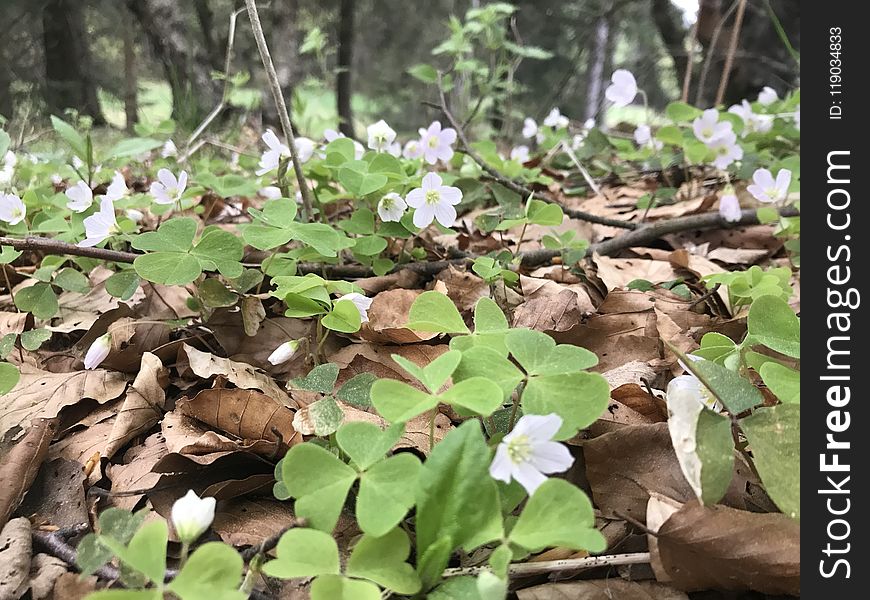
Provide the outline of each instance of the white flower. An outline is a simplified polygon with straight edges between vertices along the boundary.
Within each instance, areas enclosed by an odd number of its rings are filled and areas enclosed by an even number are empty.
[[[367,313],[373,301],[373,299],[353,291],[352,293],[346,294],[340,297],[339,300],[347,300],[353,303],[359,312],[362,324],[369,321]]]
[[[455,205],[459,204],[462,198],[462,193],[459,188],[442,185],[442,178],[433,172],[423,177],[421,187],[413,190],[407,195],[406,201],[408,205],[416,209],[413,218],[413,222],[416,227],[422,228],[428,226],[435,218],[443,227],[450,227],[454,224],[456,217]]]
[[[567,448],[562,444],[551,440],[562,426],[562,418],[555,414],[543,415],[525,415],[518,420],[512,431],[505,436],[497,447],[495,457],[489,468],[490,477],[508,483],[514,479],[523,486],[530,496],[547,479],[546,474],[566,471],[572,465],[574,460]]]
[[[402,152],[403,157],[410,160],[422,158],[423,154],[423,148],[421,140],[410,140],[405,145]]]
[[[144,213],[136,209],[130,209],[125,210],[125,216],[129,219],[135,223],[137,223],[144,218]]]
[[[452,146],[455,142],[457,138],[457,132],[452,128],[443,129],[439,121],[433,121],[427,129],[420,128],[419,132],[421,136],[421,145],[423,149],[423,158],[428,164],[433,165],[439,160],[447,163],[453,156],[454,152]]]
[[[534,138],[538,138],[539,134],[539,129],[537,124],[534,119],[528,117],[524,119],[522,133],[523,138],[530,139]]]
[[[72,165],[75,169],[79,169],[84,166],[84,162],[78,156],[74,155],[73,154],[71,161]]]
[[[15,167],[17,163],[17,158],[14,152],[8,150],[4,156],[3,161],[3,167],[0,171],[0,185],[4,185],[10,183],[14,175]]]
[[[180,200],[186,188],[188,179],[188,175],[186,171],[182,170],[177,178],[172,172],[162,167],[157,174],[158,181],[152,182],[150,188],[150,192],[154,199],[155,203],[162,205],[170,205],[174,204]]]
[[[682,472],[698,498],[702,496],[701,476],[702,463],[697,453],[696,437],[698,418],[705,405],[710,406],[710,395],[698,379],[692,375],[682,375],[670,381],[667,388],[668,427],[673,446]]]
[[[337,139],[346,137],[344,134],[331,129],[324,130],[324,137],[328,143]],[[365,150],[361,143],[355,140],[352,140],[355,152],[355,159],[359,160],[363,157]]]
[[[714,141],[732,131],[732,126],[730,122],[726,121],[719,121],[719,112],[715,109],[704,110],[702,115],[693,120],[693,132],[698,140],[708,145],[712,144]]]
[[[766,85],[759,94],[758,97],[758,102],[763,105],[767,106],[778,100],[778,95],[776,91],[772,88]]]
[[[120,172],[116,171],[110,184],[107,189],[105,196],[115,201],[123,197],[129,193],[124,176]]]
[[[522,164],[528,161],[530,157],[529,152],[529,147],[524,145],[520,145],[512,148],[510,155],[510,159],[518,162]]]
[[[800,105],[798,104],[794,113],[793,118],[797,129],[800,130]]]
[[[300,340],[290,340],[279,345],[270,355],[267,360],[273,365],[277,365],[289,361],[296,353],[300,345]]]
[[[571,146],[572,150],[578,150],[582,145],[586,138],[587,137],[585,133],[579,133],[574,135],[572,139]]]
[[[557,129],[566,128],[569,124],[569,119],[561,114],[559,107],[553,107],[543,122],[544,125],[550,127]]]
[[[585,121],[583,125],[583,129],[587,131],[590,130],[595,127],[596,123],[595,119],[590,117]]]
[[[773,122],[772,116],[768,115],[762,115],[754,113],[748,101],[744,100],[739,104],[735,104],[730,107],[728,112],[739,116],[744,123],[744,128],[741,136],[744,137],[752,133],[766,133],[772,128]]]
[[[86,239],[77,244],[81,247],[90,247],[95,246],[119,231],[115,216],[114,205],[110,198],[105,197],[101,200],[99,211],[84,219],[84,224],[86,232]]]
[[[398,193],[392,192],[385,195],[379,202],[377,208],[377,212],[383,222],[399,222],[404,213],[407,208],[407,203]]]
[[[26,207],[20,198],[14,194],[4,194],[0,193],[0,220],[7,222],[10,226],[15,225],[23,221],[26,215]]]
[[[637,94],[637,86],[635,78],[630,71],[623,69],[617,69],[612,75],[611,79],[612,83],[605,91],[605,97],[617,106],[622,107],[629,105],[634,99]]]
[[[90,370],[97,368],[107,357],[111,351],[112,341],[112,337],[110,333],[106,333],[95,340],[88,349],[84,358],[84,368]]]
[[[736,136],[732,131],[714,140],[707,146],[715,152],[715,157],[713,161],[713,165],[720,169],[726,169],[733,161],[743,158],[743,149],[736,141]]]
[[[291,157],[289,147],[281,143],[279,139],[270,128],[262,136],[263,141],[269,149],[261,155],[259,166],[261,167],[256,171],[256,175],[261,176],[268,172],[277,168],[282,157],[287,158]]]
[[[294,145],[300,164],[303,164],[312,158],[317,144],[312,139],[305,137],[296,137],[294,140]]]
[[[160,154],[162,158],[165,158],[177,156],[177,148],[173,141],[169,138],[162,147]]]
[[[637,144],[641,147],[646,147],[657,151],[663,147],[663,142],[653,137],[649,126],[645,124],[641,124],[636,129],[634,133],[634,138]]]
[[[279,187],[275,186],[266,186],[258,190],[258,195],[267,199],[278,199],[282,197],[282,192]]]
[[[86,211],[93,203],[93,194],[91,189],[84,181],[78,181],[76,185],[68,188],[64,194],[70,199],[67,203],[67,207],[75,212],[80,213]]]
[[[788,190],[791,182],[792,172],[787,169],[782,169],[778,171],[775,181],[772,174],[769,170],[761,168],[756,170],[753,174],[753,183],[747,187],[747,191],[760,202],[767,203],[777,203],[786,199],[788,195]]]
[[[395,140],[397,134],[383,119],[367,127],[368,141],[368,148],[380,152],[386,152]]]
[[[719,204],[719,213],[722,218],[729,222],[736,222],[740,220],[742,216],[741,208],[737,196],[732,193],[727,193],[721,196]]]
[[[171,511],[171,520],[175,531],[179,539],[185,544],[189,544],[195,541],[207,530],[213,521],[215,512],[216,499],[212,497],[199,498],[193,490],[189,490],[186,495],[174,502]]]

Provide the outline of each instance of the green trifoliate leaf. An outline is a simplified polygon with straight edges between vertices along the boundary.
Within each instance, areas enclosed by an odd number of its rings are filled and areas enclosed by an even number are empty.
[[[766,295],[758,298],[752,303],[747,320],[748,332],[752,341],[762,344],[778,352],[796,358],[800,358],[800,320],[795,314],[786,301],[776,296]]]
[[[768,494],[780,510],[795,519],[800,519],[800,404],[783,404],[773,407],[759,408],[751,415],[739,421],[740,426],[746,435],[756,468]]]
[[[410,543],[407,535],[401,528],[395,528],[378,537],[367,534],[362,537],[355,547],[348,561],[346,571],[349,576],[370,580],[398,594],[413,595],[420,591],[421,587],[420,579],[411,565],[406,562],[410,552]]]
[[[461,333],[466,334],[470,333],[454,303],[449,297],[436,291],[427,291],[420,295],[413,303],[409,313],[409,322],[405,327],[419,331],[445,333]]]
[[[311,443],[304,443],[295,446],[288,451],[281,463],[280,479],[284,489],[290,497],[296,498],[295,508],[297,516],[309,519],[312,526],[325,531],[330,531],[334,528],[349,490],[357,476],[356,471],[342,462],[334,455],[328,451]]]
[[[414,504],[414,497],[421,464],[417,457],[408,453],[399,453],[375,464],[361,475],[356,507],[356,515],[360,528],[366,533],[375,536],[383,535],[399,523]]]
[[[263,566],[263,571],[270,576],[285,579],[308,577],[313,577],[321,575],[338,574],[340,570],[338,547],[335,541],[330,534],[313,529],[296,528],[288,531],[282,535],[276,547],[276,559],[266,562]]]
[[[381,592],[378,586],[366,581],[352,579],[338,575],[326,575],[316,578],[311,587],[311,600],[381,600]]]
[[[349,300],[339,300],[333,303],[331,311],[323,317],[321,321],[322,325],[328,329],[345,333],[353,333],[360,330],[361,324],[361,315],[355,304]]]
[[[216,598],[229,600],[233,598],[244,600],[246,596],[238,589],[241,582],[243,565],[242,557],[230,546],[217,542],[208,542],[196,549],[178,574],[166,588],[184,600],[198,600],[206,598]]]

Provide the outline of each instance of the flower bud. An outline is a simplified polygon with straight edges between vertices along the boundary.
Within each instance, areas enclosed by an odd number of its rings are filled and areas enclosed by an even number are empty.
[[[273,365],[278,365],[288,361],[296,354],[300,344],[300,340],[291,340],[281,344],[272,352],[268,358],[268,361]]]
[[[200,537],[208,528],[213,521],[215,513],[216,499],[212,497],[199,498],[193,490],[189,490],[185,496],[175,501],[171,510],[171,520],[175,531],[178,537],[183,543],[190,544]]]
[[[112,343],[112,337],[110,333],[102,335],[94,341],[89,348],[85,356],[84,361],[85,369],[95,369],[106,359],[110,352]]]

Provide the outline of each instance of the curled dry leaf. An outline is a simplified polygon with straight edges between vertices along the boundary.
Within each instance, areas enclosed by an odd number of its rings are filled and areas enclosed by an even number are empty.
[[[457,268],[451,265],[436,275],[435,280],[446,285],[447,294],[462,314],[471,312],[479,299],[490,296],[490,290],[488,284],[481,278],[475,274],[466,270]]]
[[[184,398],[178,401],[176,409],[179,413],[196,419],[201,422],[221,430],[238,439],[249,441],[265,440],[280,445],[279,450],[284,451],[291,446],[302,441],[300,436],[293,427],[293,412],[269,396],[252,390],[215,388],[201,391],[192,399]],[[274,447],[271,455],[275,454]]]
[[[208,326],[230,359],[239,362],[247,363],[263,369],[272,374],[287,377],[305,376],[305,368],[306,352],[301,350],[289,361],[274,366],[268,362],[268,358],[279,345],[291,339],[309,338],[314,334],[315,321],[283,317],[276,317],[263,320],[254,336],[239,335],[239,330],[245,326],[240,311],[232,311],[228,309],[217,309],[208,321]],[[327,349],[331,340],[327,339]]]
[[[607,579],[544,584],[516,591],[518,600],[689,600],[688,596],[683,592],[657,582],[643,581],[625,581],[615,577]]]
[[[412,304],[423,291],[418,290],[395,289],[382,292],[375,296],[369,309],[368,314],[369,321],[363,324],[360,330],[360,336],[368,341],[383,344],[407,344],[430,340],[437,336],[437,333],[419,332],[403,327],[409,320],[409,313]]]
[[[118,397],[123,393],[127,383],[123,374],[99,369],[69,373],[51,373],[23,365],[19,382],[14,389],[4,396],[0,411],[0,436],[4,435],[12,428],[19,425],[25,427],[35,418],[54,418],[65,407],[74,405],[85,399],[92,399],[102,404]]]
[[[800,594],[800,523],[780,513],[759,514],[718,505],[704,506],[692,499],[668,517],[655,532],[655,546],[651,545],[652,565],[658,580],[686,591],[706,590],[711,588],[739,591],[752,590],[768,594],[786,594],[796,596]]]
[[[131,439],[148,431],[153,425],[157,424],[162,416],[165,400],[164,387],[167,383],[167,371],[158,357],[147,352],[142,355],[139,371],[132,385],[128,390],[114,423],[111,433],[102,454],[106,458],[110,458]]]
[[[207,379],[217,375],[224,376],[229,381],[239,388],[259,390],[268,396],[276,400],[285,406],[294,406],[288,395],[275,382],[271,377],[258,371],[251,365],[216,356],[209,353],[200,351],[184,343],[179,354],[185,354],[189,364],[190,370],[199,377]]]
[[[231,438],[211,430],[203,423],[192,417],[186,416],[176,410],[166,414],[161,424],[161,429],[164,435],[168,452],[192,456],[201,456],[211,460],[227,453],[239,451],[250,452],[268,457],[274,457],[279,448],[276,442],[264,440],[239,440]]]
[[[223,541],[234,546],[254,546],[280,531],[292,521],[295,515],[288,503],[278,501],[273,498],[237,498],[221,504],[217,509],[212,527],[216,531]]]
[[[514,311],[513,328],[527,328],[545,332],[559,332],[569,330],[582,320],[582,311],[578,304],[577,294],[568,289],[561,289],[558,293],[546,296],[542,295],[532,299],[528,299]],[[555,286],[559,285],[549,281]]]
[[[158,432],[147,437],[142,444],[132,447],[124,454],[122,463],[108,465],[106,470],[108,476],[112,483],[111,489],[115,506],[128,510],[133,510],[142,498],[145,490],[153,488],[160,481],[160,475],[152,471],[154,465],[168,453],[166,445],[162,434]]]

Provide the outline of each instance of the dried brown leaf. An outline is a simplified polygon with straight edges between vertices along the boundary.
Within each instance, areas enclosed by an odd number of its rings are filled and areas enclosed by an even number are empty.
[[[419,290],[395,289],[382,292],[374,297],[368,313],[368,322],[363,324],[360,333],[361,337],[371,342],[386,344],[406,344],[430,340],[438,335],[437,333],[417,332],[403,326],[409,322],[409,313],[412,304],[423,291]]]
[[[111,458],[122,446],[135,437],[145,433],[158,423],[162,416],[165,400],[164,387],[167,383],[166,379],[167,371],[158,357],[147,352],[142,355],[139,371],[132,385],[127,391],[126,396],[118,414],[102,455],[106,458]]]
[[[517,590],[517,599],[522,600],[690,600],[685,593],[659,583],[646,581],[627,581],[617,578],[609,578],[602,580],[592,580],[544,584],[524,589]]]

